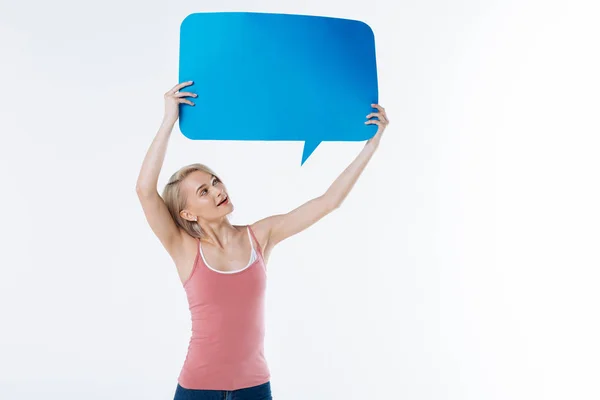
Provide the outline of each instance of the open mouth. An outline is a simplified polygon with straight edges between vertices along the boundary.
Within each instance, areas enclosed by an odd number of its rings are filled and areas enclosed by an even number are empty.
[[[228,201],[228,196],[227,196],[216,206],[220,206],[227,203]]]

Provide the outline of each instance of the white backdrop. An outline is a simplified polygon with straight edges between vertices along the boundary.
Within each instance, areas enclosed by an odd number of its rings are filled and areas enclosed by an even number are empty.
[[[0,399],[171,399],[186,351],[191,328],[185,295],[172,262],[148,227],[134,189],[142,159],[161,122],[164,92],[178,82],[179,24],[189,13],[211,11],[279,12],[360,19],[375,31],[381,100],[391,121],[377,153],[342,207],[308,230],[278,245],[269,262],[266,348],[275,399],[597,399],[600,354],[598,310],[600,195],[598,187],[600,79],[598,7],[591,2],[503,1],[343,1],[339,0],[253,1],[128,1],[83,2],[60,1],[1,2],[0,15],[1,218],[0,287]],[[175,127],[159,182],[161,190],[169,175],[182,165],[202,161],[224,177],[236,207],[232,222],[242,224],[293,208],[324,191],[361,150],[363,143],[323,143],[301,168],[302,142],[199,142],[187,140]],[[227,119],[227,112],[215,104],[215,117]]]

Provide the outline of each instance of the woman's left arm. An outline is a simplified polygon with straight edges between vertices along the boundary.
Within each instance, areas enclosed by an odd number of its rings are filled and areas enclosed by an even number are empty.
[[[253,230],[260,234],[264,241],[263,247],[267,251],[278,243],[306,229],[340,206],[351,190],[378,147],[381,137],[389,122],[384,108],[376,104],[371,105],[379,111],[368,114],[366,124],[375,124],[379,126],[375,135],[367,141],[363,149],[348,167],[341,173],[324,194],[307,202],[285,214],[274,215],[261,220],[252,225]],[[377,116],[378,120],[370,119]]]

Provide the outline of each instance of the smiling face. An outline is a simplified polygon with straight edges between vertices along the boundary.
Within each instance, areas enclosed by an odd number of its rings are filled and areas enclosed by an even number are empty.
[[[224,217],[233,211],[233,206],[228,196],[227,191],[223,183],[215,176],[203,171],[194,171],[187,176],[182,183],[182,188],[186,195],[187,203],[185,208],[180,214],[184,219],[193,220],[197,217],[199,221],[202,220],[210,221],[217,220]]]

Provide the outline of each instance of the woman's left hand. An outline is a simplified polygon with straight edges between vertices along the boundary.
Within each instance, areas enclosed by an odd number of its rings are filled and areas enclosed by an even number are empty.
[[[372,138],[367,141],[365,145],[371,145],[377,147],[386,128],[389,123],[389,119],[388,119],[384,108],[377,104],[371,104],[372,107],[377,109],[379,111],[370,114],[365,118],[370,119],[364,123],[367,124],[374,124],[378,125],[378,129],[376,133]],[[377,120],[371,118],[376,117],[379,119]]]

